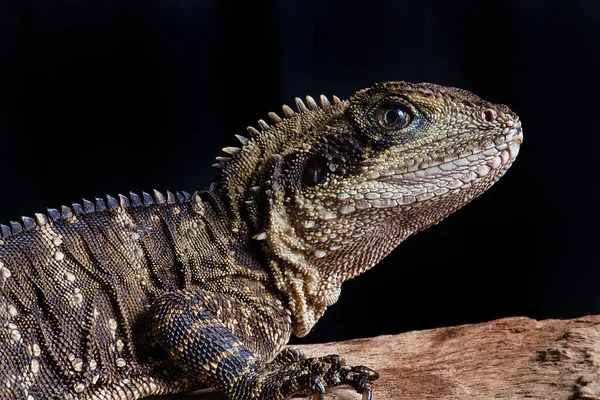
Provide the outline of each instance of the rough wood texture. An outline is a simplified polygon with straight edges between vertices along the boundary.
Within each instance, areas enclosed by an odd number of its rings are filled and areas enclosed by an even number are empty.
[[[496,399],[600,400],[600,316],[589,316],[571,320],[548,320],[538,321],[522,317],[508,318],[484,323],[414,332],[336,343],[302,346],[303,351],[313,356],[334,353],[342,354],[349,363],[370,365],[381,373],[381,379],[375,383],[375,400],[404,399],[408,400],[435,399],[451,400]],[[327,400],[357,400],[361,397],[347,388],[328,389]],[[214,400],[224,398],[214,393],[206,393],[197,395],[162,397],[154,399]]]

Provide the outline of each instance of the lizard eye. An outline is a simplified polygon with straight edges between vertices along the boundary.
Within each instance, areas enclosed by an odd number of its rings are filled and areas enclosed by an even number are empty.
[[[378,111],[378,118],[379,124],[383,127],[387,129],[401,129],[407,126],[411,122],[411,117],[407,109],[400,105],[388,105],[386,106],[382,106]]]

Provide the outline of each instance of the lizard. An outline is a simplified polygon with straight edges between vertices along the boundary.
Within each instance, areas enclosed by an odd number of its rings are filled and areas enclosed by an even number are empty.
[[[217,157],[218,174],[207,190],[196,192],[162,192],[109,196],[54,209],[0,227],[0,399],[133,399],[210,387],[220,390],[230,400],[259,399],[285,399],[301,393],[315,400],[323,399],[327,387],[350,384],[366,400],[372,399],[377,372],[365,366],[349,366],[341,356],[306,357],[300,350],[286,346],[291,336],[305,336],[340,295],[342,283],[370,269],[410,235],[437,223],[491,187],[514,162],[523,139],[520,118],[505,105],[492,104],[465,90],[426,83],[395,82],[380,83],[358,92],[346,100],[306,97],[306,102],[296,97],[296,111],[284,104],[282,116],[269,112],[270,123],[259,119],[258,128],[248,127],[248,136],[236,135],[242,146],[224,148],[225,156]]]

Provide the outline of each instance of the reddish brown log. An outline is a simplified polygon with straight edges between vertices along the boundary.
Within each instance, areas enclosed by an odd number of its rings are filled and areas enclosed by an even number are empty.
[[[361,364],[377,369],[381,376],[374,386],[374,400],[406,400],[428,399],[449,400],[524,399],[565,400],[600,400],[600,316],[588,316],[571,320],[548,320],[538,321],[521,317],[509,318],[478,324],[436,329],[334,343],[300,346],[307,355],[315,356],[333,353],[343,355],[349,364]],[[361,396],[347,388],[340,387],[328,390],[326,400],[360,400]],[[154,399],[216,400],[225,398],[213,392],[183,396],[158,397]]]

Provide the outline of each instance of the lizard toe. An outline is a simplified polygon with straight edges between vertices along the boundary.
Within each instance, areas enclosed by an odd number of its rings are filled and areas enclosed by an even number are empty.
[[[321,376],[316,375],[312,375],[309,379],[309,386],[312,393],[312,400],[324,400],[325,390],[325,385]]]
[[[372,400],[373,396],[373,392],[371,387],[367,387],[363,390],[362,395],[362,400]]]

